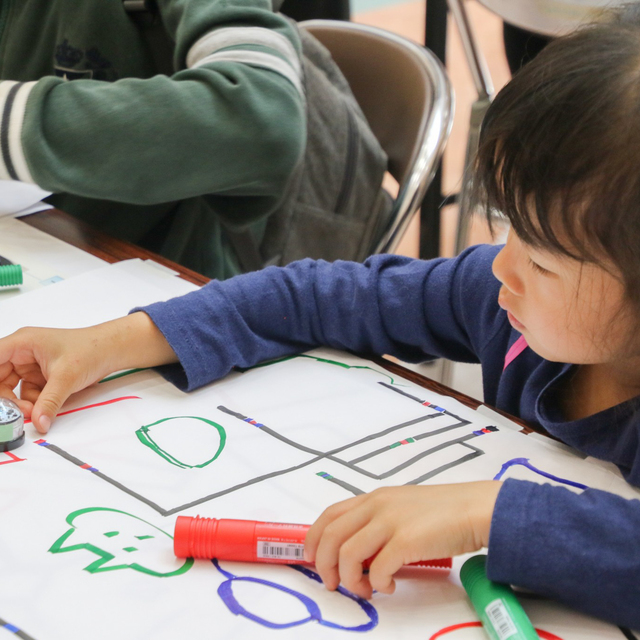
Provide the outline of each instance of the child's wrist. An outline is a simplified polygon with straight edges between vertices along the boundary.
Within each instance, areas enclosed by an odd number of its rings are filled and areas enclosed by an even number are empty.
[[[483,548],[488,547],[491,524],[498,495],[503,483],[500,481],[492,480],[478,483],[480,496],[479,494],[476,504],[477,509],[475,519],[476,538],[478,542],[478,548]]]
[[[146,368],[169,363],[177,360],[175,354],[162,334],[147,314],[143,312],[137,312],[102,325],[107,332],[106,341],[106,347],[111,352],[107,355],[111,371],[134,368]]]

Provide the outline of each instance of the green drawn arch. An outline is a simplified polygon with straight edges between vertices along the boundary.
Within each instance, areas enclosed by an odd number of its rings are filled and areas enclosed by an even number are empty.
[[[151,424],[142,426],[135,432],[137,437],[142,444],[148,447],[158,455],[173,465],[183,469],[194,468],[201,468],[205,467],[217,459],[225,447],[226,441],[226,431],[222,426],[208,419],[196,416],[176,416],[161,419]],[[155,442],[150,433],[150,429],[158,424],[177,419],[192,419],[201,421],[215,428],[218,432],[220,440],[219,446],[214,456],[210,459],[202,463],[195,465],[190,465],[179,460],[164,450]]]
[[[254,369],[266,367],[291,360],[302,358],[313,360],[320,363],[336,366],[346,369],[363,370],[370,370],[383,376],[390,379],[391,385],[398,386],[408,386],[404,384],[396,382],[393,377],[386,372],[382,371],[378,368],[371,367],[367,365],[352,365],[338,361],[308,354],[294,354],[296,355],[286,356],[264,362],[248,367],[235,367],[236,370],[242,373]]]

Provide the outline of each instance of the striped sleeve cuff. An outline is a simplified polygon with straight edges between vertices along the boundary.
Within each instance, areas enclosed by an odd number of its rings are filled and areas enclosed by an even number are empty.
[[[291,42],[284,36],[272,30],[259,27],[226,27],[209,32],[196,41],[188,53],[186,62],[188,68],[194,68],[217,61],[231,61],[268,69],[280,74],[292,83],[304,98],[301,76],[302,69],[299,57]],[[241,48],[245,46],[258,46],[270,49],[276,53]]]
[[[0,170],[0,179],[9,180],[16,180],[34,184],[34,181],[29,170],[24,153],[21,137],[26,106],[28,97],[36,82],[19,82],[6,80],[0,82],[0,147],[1,151]]]

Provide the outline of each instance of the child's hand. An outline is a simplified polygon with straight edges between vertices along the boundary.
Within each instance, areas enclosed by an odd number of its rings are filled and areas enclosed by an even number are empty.
[[[176,361],[175,355],[162,335],[145,313],[136,313],[126,317],[92,327],[77,329],[62,329],[24,328],[7,337],[0,340],[0,396],[14,399],[39,432],[46,433],[63,403],[73,393],[83,389],[115,371],[128,368],[152,366]],[[21,380],[21,399],[16,398],[14,389]]]
[[[404,565],[419,561],[443,558],[474,551],[487,546],[492,515],[501,482],[485,481],[447,485],[387,487],[338,503],[326,509],[308,532],[305,541],[305,559],[314,563],[326,587],[333,590],[340,584],[361,597],[370,598],[373,590],[390,594],[395,590],[394,574]],[[377,554],[367,575],[363,575],[362,562]]]

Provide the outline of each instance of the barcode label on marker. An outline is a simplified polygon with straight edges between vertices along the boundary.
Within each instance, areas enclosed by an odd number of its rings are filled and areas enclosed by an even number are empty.
[[[517,635],[518,631],[510,615],[502,601],[498,599],[486,606],[485,612],[496,633],[499,640],[507,640],[513,636]]]
[[[257,558],[301,561],[303,560],[304,552],[304,544],[288,543],[279,543],[268,541],[259,541],[257,547]]]

